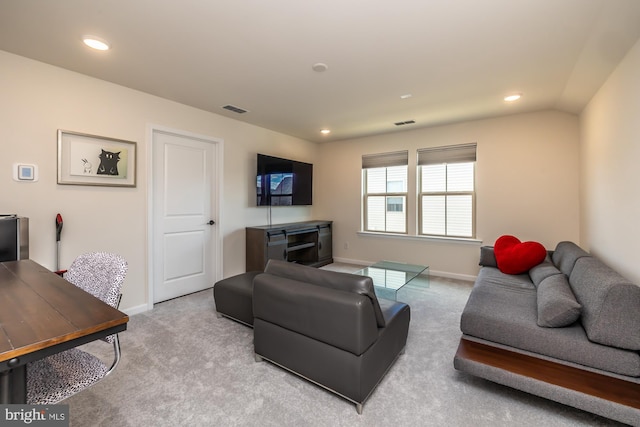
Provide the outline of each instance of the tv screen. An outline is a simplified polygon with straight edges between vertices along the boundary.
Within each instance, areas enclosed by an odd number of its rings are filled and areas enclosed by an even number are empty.
[[[257,175],[256,179],[257,201],[257,206],[277,206],[312,205],[312,188],[313,166],[312,164],[270,156],[262,154],[257,154]]]

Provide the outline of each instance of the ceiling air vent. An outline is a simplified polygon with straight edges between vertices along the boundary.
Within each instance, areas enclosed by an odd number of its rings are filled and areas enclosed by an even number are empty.
[[[401,126],[411,124],[415,124],[415,121],[413,120],[407,120],[409,121],[404,121],[393,123],[397,126]]]
[[[240,114],[242,114],[247,112],[249,111],[232,105],[226,105],[221,108]]]

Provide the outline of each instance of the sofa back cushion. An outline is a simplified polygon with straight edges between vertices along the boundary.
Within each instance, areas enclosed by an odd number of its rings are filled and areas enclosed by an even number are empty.
[[[570,276],[577,259],[587,256],[591,256],[585,251],[573,242],[564,241],[557,244],[556,248],[552,255],[552,262],[568,277]]]
[[[582,323],[590,340],[601,344],[613,346],[631,350],[640,350],[640,287],[630,282],[595,257],[581,257],[576,261],[569,279],[571,287],[578,301],[582,306]]]
[[[283,261],[275,260],[269,260],[265,268],[265,272],[270,274],[333,289],[359,294],[367,297],[371,303],[372,307],[378,327],[385,327],[385,320],[379,305],[374,289],[373,280],[369,277],[320,269]]]
[[[480,249],[480,253],[479,266],[485,266],[497,268],[497,262],[495,257],[494,248],[493,246],[482,246]]]
[[[352,292],[341,291],[266,273],[256,275],[254,280],[253,303],[254,317],[285,329],[344,350],[358,356],[365,352],[378,338],[378,328],[371,304],[367,296]]]
[[[565,327],[570,325],[577,321],[580,316],[581,310],[581,306],[577,301],[570,287],[567,277],[563,274],[553,274],[541,281],[537,286],[537,325],[543,327]]]
[[[548,253],[544,261],[530,269],[528,273],[532,281],[537,288],[542,281],[551,276],[558,275],[562,275],[562,273],[553,263],[549,254]]]

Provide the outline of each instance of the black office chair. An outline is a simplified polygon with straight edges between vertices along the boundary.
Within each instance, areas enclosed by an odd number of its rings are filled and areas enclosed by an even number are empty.
[[[27,364],[27,404],[53,404],[65,399],[82,390],[100,381],[113,371],[120,361],[120,346],[118,335],[114,334],[103,339],[113,345],[114,359],[109,366],[97,357],[85,351],[75,348]],[[95,252],[79,256],[64,274],[64,278],[73,284],[98,298],[113,307],[118,308],[121,297],[121,288],[127,272],[127,262],[119,255],[101,252]]]

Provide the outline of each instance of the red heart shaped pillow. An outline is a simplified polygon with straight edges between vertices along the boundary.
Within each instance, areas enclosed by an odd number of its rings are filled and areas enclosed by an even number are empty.
[[[522,274],[539,264],[545,259],[547,252],[543,245],[537,242],[530,241],[526,242],[521,242],[518,238],[508,235],[504,235],[497,239],[494,245],[494,251],[497,264],[500,271],[507,274]]]

